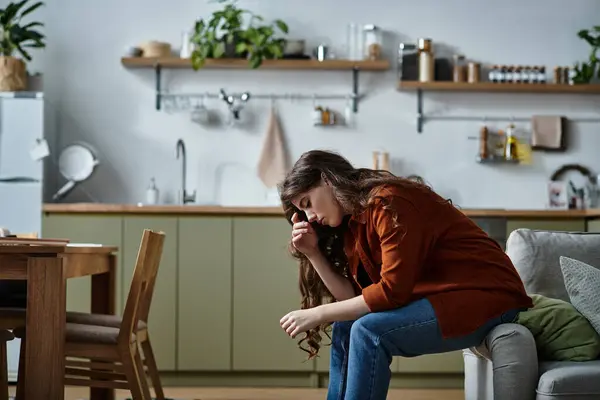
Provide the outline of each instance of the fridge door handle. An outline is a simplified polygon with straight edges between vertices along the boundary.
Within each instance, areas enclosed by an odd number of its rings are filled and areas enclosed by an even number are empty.
[[[0,178],[0,183],[36,183],[41,181],[38,179],[33,178],[29,177],[17,177],[19,176],[15,177]]]

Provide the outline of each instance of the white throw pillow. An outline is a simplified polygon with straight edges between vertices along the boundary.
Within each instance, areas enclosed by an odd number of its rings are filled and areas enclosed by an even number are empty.
[[[594,329],[600,334],[600,270],[583,262],[568,257],[560,256],[560,264],[564,279],[566,289],[572,304],[585,318],[589,320]]]

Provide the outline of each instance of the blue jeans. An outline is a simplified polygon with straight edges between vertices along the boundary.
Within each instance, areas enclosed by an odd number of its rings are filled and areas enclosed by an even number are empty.
[[[390,365],[394,356],[412,357],[427,354],[441,353],[460,350],[479,345],[484,339],[491,329],[500,324],[513,321],[520,310],[513,310],[489,321],[473,333],[466,336],[447,339],[443,339],[432,305],[426,298],[409,304],[404,307],[387,311],[367,314],[355,321],[337,322],[333,324],[329,381],[327,400],[385,400],[391,377]]]

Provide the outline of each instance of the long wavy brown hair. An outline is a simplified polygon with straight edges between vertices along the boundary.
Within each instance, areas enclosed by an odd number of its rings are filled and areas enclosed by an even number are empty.
[[[293,205],[292,201],[320,184],[324,177],[331,185],[335,198],[347,215],[358,215],[373,203],[377,198],[372,192],[382,185],[393,185],[406,188],[418,188],[422,190],[431,191],[430,187],[418,176],[400,177],[387,171],[353,167],[349,161],[337,153],[320,150],[310,150],[301,156],[278,187],[280,196],[286,218],[292,225],[291,218],[296,213],[305,221],[307,216]],[[301,295],[301,309],[308,309],[335,300],[305,255],[298,251],[290,241],[289,249],[292,256],[299,260],[299,287]],[[348,270],[348,262],[344,250],[344,240],[345,222],[334,228],[312,223],[318,238],[318,246],[336,272],[350,280]],[[309,359],[316,356],[321,346],[321,331],[330,337],[328,331],[329,323],[308,331],[299,341],[299,347],[309,353]]]

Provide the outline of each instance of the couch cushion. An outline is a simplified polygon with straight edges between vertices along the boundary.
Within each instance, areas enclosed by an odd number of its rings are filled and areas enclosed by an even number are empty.
[[[507,253],[515,266],[524,283],[527,292],[568,301],[570,300],[566,290],[560,264],[560,255],[572,258],[594,265],[600,263],[600,233],[580,233],[541,231],[526,229],[517,229],[510,234],[507,240]]]
[[[600,360],[596,361],[582,362],[541,362],[539,366],[540,377],[537,389],[537,400],[556,399],[567,399],[571,400],[580,399],[595,399],[600,398]]]
[[[519,313],[516,322],[528,328],[534,336],[539,359],[551,361],[585,361],[596,360],[600,355],[600,336],[585,317],[570,303],[559,299],[553,299],[540,295],[530,295],[534,303],[534,307],[526,311]]]
[[[564,278],[566,288],[570,298],[571,302],[578,311],[588,319],[596,331],[600,334],[600,270],[595,267],[574,259],[566,257],[560,257],[560,263]],[[600,261],[595,265],[600,265]]]

